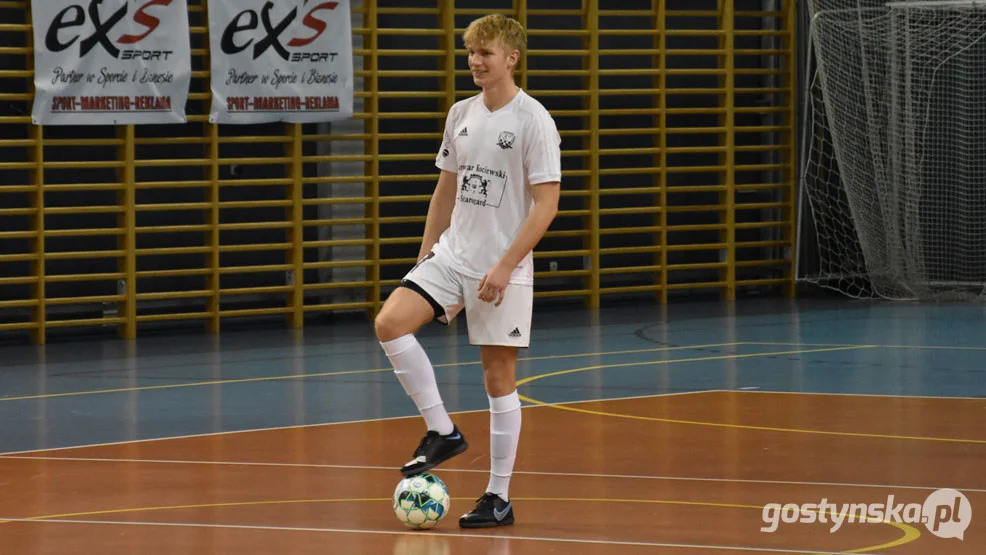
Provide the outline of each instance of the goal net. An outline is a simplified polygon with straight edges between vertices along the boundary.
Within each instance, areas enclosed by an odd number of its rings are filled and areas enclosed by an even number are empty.
[[[813,232],[815,254],[811,264],[799,264],[799,280],[831,288],[850,296],[895,299],[986,300],[986,1],[878,3],[872,0],[815,0],[811,2],[811,65],[807,74],[801,185],[802,203],[801,234]]]

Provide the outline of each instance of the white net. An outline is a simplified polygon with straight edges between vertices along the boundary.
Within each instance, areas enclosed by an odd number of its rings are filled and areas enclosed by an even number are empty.
[[[986,299],[986,2],[899,2],[886,5],[868,0],[817,0],[812,3],[811,44],[815,65],[808,75],[802,183],[804,213],[800,224],[813,226],[817,250],[816,266],[798,278],[831,288],[851,296],[896,299]]]

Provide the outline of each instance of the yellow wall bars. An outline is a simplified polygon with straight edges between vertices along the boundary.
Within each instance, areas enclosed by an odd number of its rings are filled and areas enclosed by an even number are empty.
[[[172,126],[38,127],[30,123],[33,72],[29,2],[0,1],[0,332],[28,333],[38,344],[57,328],[116,327],[123,338],[134,338],[144,323],[199,322],[215,333],[228,318],[276,316],[299,328],[308,314],[358,310],[373,314],[414,261],[437,172],[434,163],[448,106],[477,92],[468,75],[461,33],[471,19],[495,10],[518,18],[529,30],[529,54],[517,77],[521,85],[550,109],[563,137],[563,198],[559,216],[536,252],[537,296],[596,307],[626,295],[652,295],[664,302],[679,289],[709,292],[731,301],[743,288],[793,293],[796,74],[795,1],[691,0],[566,0],[353,2],[356,113],[350,121],[313,125],[216,126],[208,123],[209,95],[207,1],[189,0],[194,69],[187,124]]]

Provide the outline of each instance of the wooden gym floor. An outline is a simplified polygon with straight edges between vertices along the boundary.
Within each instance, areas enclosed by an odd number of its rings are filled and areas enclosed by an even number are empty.
[[[612,308],[597,312],[546,307],[536,310],[533,347],[523,352],[517,378],[524,401],[522,441],[511,486],[517,525],[491,530],[460,530],[455,522],[487,485],[489,415],[476,348],[468,345],[463,321],[449,328],[430,326],[419,336],[434,363],[447,408],[470,442],[470,450],[436,470],[453,494],[451,514],[432,531],[408,531],[392,515],[390,496],[425,427],[394,377],[365,318],[310,325],[303,331],[241,329],[210,338],[196,329],[126,341],[77,338],[38,347],[5,345],[0,385],[0,554],[28,555],[132,553],[141,555],[315,553],[524,555],[638,553],[645,554],[856,553],[978,555],[986,549],[986,313],[981,307],[838,301],[761,301]],[[767,504],[844,503],[919,503],[940,487],[960,490],[973,510],[962,539],[937,537],[926,525],[893,522],[797,523],[779,522],[775,532],[763,532]]]

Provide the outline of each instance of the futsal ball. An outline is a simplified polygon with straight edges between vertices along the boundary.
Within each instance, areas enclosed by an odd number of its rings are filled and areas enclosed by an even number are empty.
[[[450,497],[446,486],[436,475],[426,473],[403,479],[398,483],[393,496],[393,508],[398,519],[407,527],[417,529],[430,529],[437,525],[448,512],[450,505]]]

